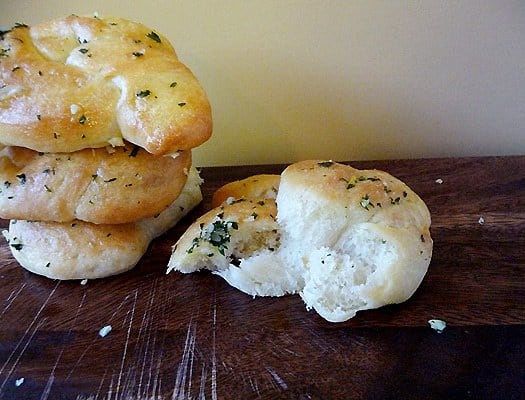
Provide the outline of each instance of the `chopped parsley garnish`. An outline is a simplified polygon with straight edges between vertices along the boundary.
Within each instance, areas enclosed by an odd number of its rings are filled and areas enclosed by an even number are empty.
[[[26,182],[26,175],[22,173],[23,174],[16,175],[16,176],[19,180],[21,184],[25,184]]]
[[[356,179],[359,181],[379,181],[380,179],[376,177],[370,177],[360,176]]]
[[[19,251],[23,248],[23,244],[21,243],[14,243],[9,246],[13,247],[15,250]]]
[[[84,54],[88,53],[89,50],[86,48],[80,48],[79,51],[80,53]]]
[[[176,83],[175,81],[171,83],[170,86],[172,88],[176,87],[177,85],[177,81]]]
[[[114,177],[107,180],[104,180],[105,183],[109,183],[118,180],[116,179],[118,178]]]
[[[151,93],[151,91],[147,89],[146,90],[142,90],[136,93],[136,96],[140,98],[143,98],[149,96]]]
[[[44,185],[44,187],[46,191],[51,193],[52,191],[53,190],[46,185]]]
[[[133,52],[132,54],[133,56],[138,58],[139,57],[143,56],[145,54],[141,52]]]
[[[6,58],[9,57],[8,51],[10,51],[10,49],[8,49],[0,48],[0,58],[2,57]]]
[[[179,102],[178,105],[179,106],[181,107],[186,105],[188,103],[184,102]]]
[[[79,123],[83,125],[85,124],[87,117],[86,119],[85,115],[82,115],[79,119]]]
[[[318,165],[322,167],[326,167],[326,168],[330,167],[334,164],[333,161],[325,161],[323,162],[319,162]]]
[[[195,248],[199,246],[202,241],[206,241],[216,248],[221,255],[225,255],[225,251],[231,238],[231,229],[236,230],[238,229],[238,223],[234,221],[226,221],[219,219],[206,227],[201,223],[201,231],[198,237],[194,238],[192,242],[192,246],[187,250],[187,254],[191,254]]]
[[[396,197],[395,199],[391,198],[390,199],[391,204],[394,205],[399,205],[400,201],[400,197]]]
[[[161,43],[161,40],[159,36],[156,32],[153,31],[149,33],[146,36],[154,41],[158,43]]]

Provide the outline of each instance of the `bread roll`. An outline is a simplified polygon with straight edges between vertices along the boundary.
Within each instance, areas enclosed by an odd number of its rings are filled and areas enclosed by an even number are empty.
[[[139,147],[127,144],[117,148],[84,149],[73,153],[40,153],[20,147],[7,147],[0,151],[0,217],[6,219],[19,219],[45,221],[68,222],[76,219],[99,224],[117,224],[130,222],[154,216],[167,208],[179,195],[186,181],[188,170],[191,165],[191,151],[181,151],[173,157],[154,156]]]
[[[432,240],[430,236],[430,213],[422,199],[405,184],[386,172],[375,170],[358,170],[346,165],[329,161],[309,160],[290,165],[281,175],[276,202],[278,209],[276,222],[271,229],[279,239],[279,246],[269,253],[267,243],[237,232],[245,232],[245,226],[253,221],[238,220],[238,228],[231,231],[230,242],[242,244],[252,249],[247,256],[240,254],[235,246],[217,263],[215,258],[199,264],[188,264],[181,270],[181,261],[191,249],[191,237],[195,237],[195,226],[182,236],[170,259],[169,270],[180,270],[185,272],[205,268],[216,271],[232,285],[251,295],[280,295],[288,293],[299,293],[308,309],[314,309],[325,319],[332,322],[341,322],[353,317],[359,311],[405,301],[412,296],[426,274],[432,254]],[[217,213],[217,208],[208,214]]]
[[[146,251],[151,241],[165,232],[174,225],[195,206],[202,200],[200,188],[201,180],[196,170],[192,167],[187,181],[179,197],[165,210],[157,216],[132,223],[120,224],[95,224],[79,221],[65,223],[16,220],[10,221],[9,230],[3,232],[14,257],[23,267],[32,272],[54,279],[68,280],[73,279],[93,279],[106,277],[124,272],[134,267]]]
[[[91,17],[72,15],[30,27],[20,24],[0,35],[0,74],[2,81],[0,88],[0,144],[25,147],[41,152],[72,152],[87,148],[122,144],[124,139],[142,147],[152,154],[165,155],[199,146],[210,137],[212,129],[211,109],[206,94],[193,74],[178,58],[172,46],[164,36],[141,24],[123,19],[110,17]]]

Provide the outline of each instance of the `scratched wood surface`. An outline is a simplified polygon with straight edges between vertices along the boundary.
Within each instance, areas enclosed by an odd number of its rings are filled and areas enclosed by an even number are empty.
[[[179,226],[154,242],[136,269],[120,276],[86,283],[52,281],[24,271],[15,262],[6,243],[0,244],[0,399],[385,399],[392,398],[415,399],[471,398],[476,399],[523,399],[525,342],[525,156],[423,160],[406,160],[351,163],[358,168],[382,168],[404,180],[428,203],[433,219],[434,254],[427,276],[416,294],[404,304],[359,313],[353,320],[339,324],[328,323],[312,312],[307,312],[299,296],[276,298],[252,298],[230,287],[218,277],[205,272],[190,275],[164,274],[172,245],[192,219],[209,208],[210,193],[225,182],[259,173],[279,173],[284,167],[279,165],[203,169],[205,201]],[[448,325],[442,334],[430,329],[427,321],[431,318],[444,319]],[[105,338],[98,335],[98,330],[108,324],[113,329]]]

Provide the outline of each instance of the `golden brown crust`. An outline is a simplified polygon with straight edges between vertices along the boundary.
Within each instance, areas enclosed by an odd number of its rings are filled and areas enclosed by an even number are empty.
[[[204,91],[191,71],[179,61],[173,48],[165,37],[138,23],[116,18],[70,16],[46,22],[33,27],[17,26],[0,38],[0,75],[2,79],[0,90],[0,143],[4,145],[21,146],[44,152],[71,152],[90,147],[104,147],[110,143],[116,144],[123,138],[144,148],[153,154],[164,155],[198,146],[210,137],[212,129],[211,108]]]
[[[234,181],[226,184],[215,191],[212,198],[212,207],[217,207],[229,198],[237,199],[244,198],[250,199],[259,198],[271,198],[275,199],[277,195],[280,179],[280,175],[266,174],[260,174],[245,178],[245,179]]]
[[[127,143],[123,146],[115,148],[86,149],[71,153],[40,153],[20,147],[7,147],[0,151],[0,217],[7,219],[18,219],[65,222],[77,219],[94,223],[113,224],[129,222],[153,216],[163,211],[178,197],[187,179],[187,172],[191,165],[191,151],[180,152],[176,157],[166,157],[154,156],[138,147]]]
[[[68,223],[12,220],[8,231],[3,232],[14,257],[26,270],[54,279],[92,279],[101,278],[121,273],[133,268],[147,250],[149,243],[174,225],[196,205],[202,200],[200,188],[201,181],[195,169],[191,168],[189,177],[180,196],[165,210],[159,216],[124,224],[94,224],[76,220]]]
[[[325,202],[338,213],[351,223],[369,221],[397,227],[422,227],[427,235],[430,224],[430,215],[426,206],[419,196],[403,182],[384,171],[376,170],[359,170],[347,165],[330,161],[316,160],[306,160],[291,165],[284,170],[281,176],[281,182],[285,182],[289,186],[295,186],[303,188],[321,202]]]
[[[11,220],[8,238],[12,253],[20,264],[29,271],[55,279],[93,279],[118,274],[133,268],[145,252],[149,244],[150,240],[146,234],[133,223],[112,225],[100,224],[100,225],[77,221],[71,223],[43,222],[16,220]]]

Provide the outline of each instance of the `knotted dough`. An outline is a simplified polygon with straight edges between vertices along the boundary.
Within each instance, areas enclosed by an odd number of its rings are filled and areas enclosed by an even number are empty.
[[[87,148],[123,145],[123,139],[139,146],[156,155],[164,155],[193,148],[208,140],[212,131],[212,120],[210,104],[203,89],[193,74],[178,58],[174,49],[165,37],[142,24],[115,17],[92,17],[71,15],[29,27],[20,23],[9,31],[0,33],[0,144],[25,147],[41,152],[72,152]]]
[[[45,221],[66,222],[76,219],[99,224],[112,224],[125,223],[154,216],[167,208],[177,198],[186,182],[188,171],[191,165],[191,151],[182,151],[173,156],[154,156],[139,147],[125,142],[124,146],[113,148],[86,149],[70,153],[39,153],[25,148],[9,146],[0,151],[0,217],[6,219],[19,219]]]

